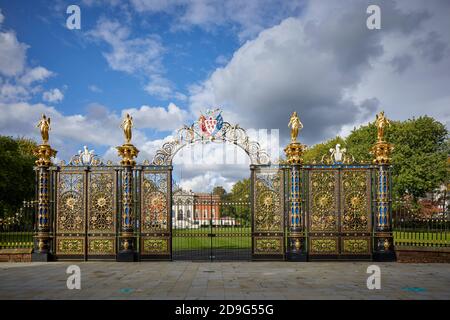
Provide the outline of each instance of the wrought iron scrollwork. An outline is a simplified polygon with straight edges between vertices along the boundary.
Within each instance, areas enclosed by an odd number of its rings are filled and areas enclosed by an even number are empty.
[[[238,125],[233,125],[227,122],[223,122],[220,130],[213,136],[207,136],[200,130],[198,121],[190,126],[185,125],[184,127],[178,130],[176,138],[174,140],[164,143],[162,147],[156,152],[152,162],[153,165],[170,165],[175,154],[182,148],[188,145],[196,143],[219,142],[226,142],[234,144],[243,149],[248,155],[252,164],[270,164],[270,159],[269,154],[264,150],[263,150],[258,142],[251,140],[244,129]]]

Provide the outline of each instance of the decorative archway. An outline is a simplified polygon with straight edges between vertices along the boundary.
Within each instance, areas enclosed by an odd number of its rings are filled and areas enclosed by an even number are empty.
[[[244,129],[237,124],[233,125],[223,121],[220,109],[208,110],[200,116],[191,126],[185,125],[177,131],[177,137],[171,141],[164,143],[162,147],[157,151],[152,161],[152,165],[171,165],[174,157],[179,150],[188,145],[199,143],[222,142],[231,143],[240,147],[249,156],[251,165],[270,165],[270,157],[266,151],[262,149],[259,143],[250,139],[245,129]]]

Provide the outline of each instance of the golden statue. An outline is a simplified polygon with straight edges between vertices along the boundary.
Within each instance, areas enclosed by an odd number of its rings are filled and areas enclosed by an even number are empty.
[[[43,142],[44,145],[48,144],[50,127],[50,118],[48,118],[44,115],[46,114],[42,114],[42,117],[36,127],[40,129],[41,134]]]
[[[298,117],[296,112],[294,111],[292,115],[288,124],[288,128],[289,126],[291,129],[291,142],[295,143],[296,141],[297,143],[297,137],[300,129],[301,130],[303,128],[303,124],[300,121],[299,117]]]
[[[381,111],[380,113],[376,115],[376,121],[375,123],[377,128],[377,132],[378,142],[382,142],[384,137],[384,130],[386,126],[390,126],[390,121],[385,117],[384,112],[385,111]]]
[[[126,118],[123,121],[121,125],[121,129],[122,127],[124,132],[126,144],[130,144],[131,143],[132,133],[133,122],[132,117],[128,114],[126,114]]]

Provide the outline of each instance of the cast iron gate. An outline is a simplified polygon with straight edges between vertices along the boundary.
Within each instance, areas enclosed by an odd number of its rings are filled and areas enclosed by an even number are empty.
[[[174,193],[172,211],[172,259],[179,260],[251,260],[251,211],[248,196],[234,201],[221,200],[220,196],[207,193],[200,194],[196,193],[179,191]]]

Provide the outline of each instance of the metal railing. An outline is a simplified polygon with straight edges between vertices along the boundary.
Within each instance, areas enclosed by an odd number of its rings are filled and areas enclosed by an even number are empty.
[[[24,201],[22,207],[14,214],[0,218],[0,249],[33,248],[33,238],[35,218],[36,201]]]
[[[410,203],[402,201],[396,201],[393,205],[393,225],[394,245],[399,246],[436,247],[450,247],[450,219],[448,209],[446,206],[436,203],[432,204],[431,208],[426,208],[420,203],[413,207]]]

